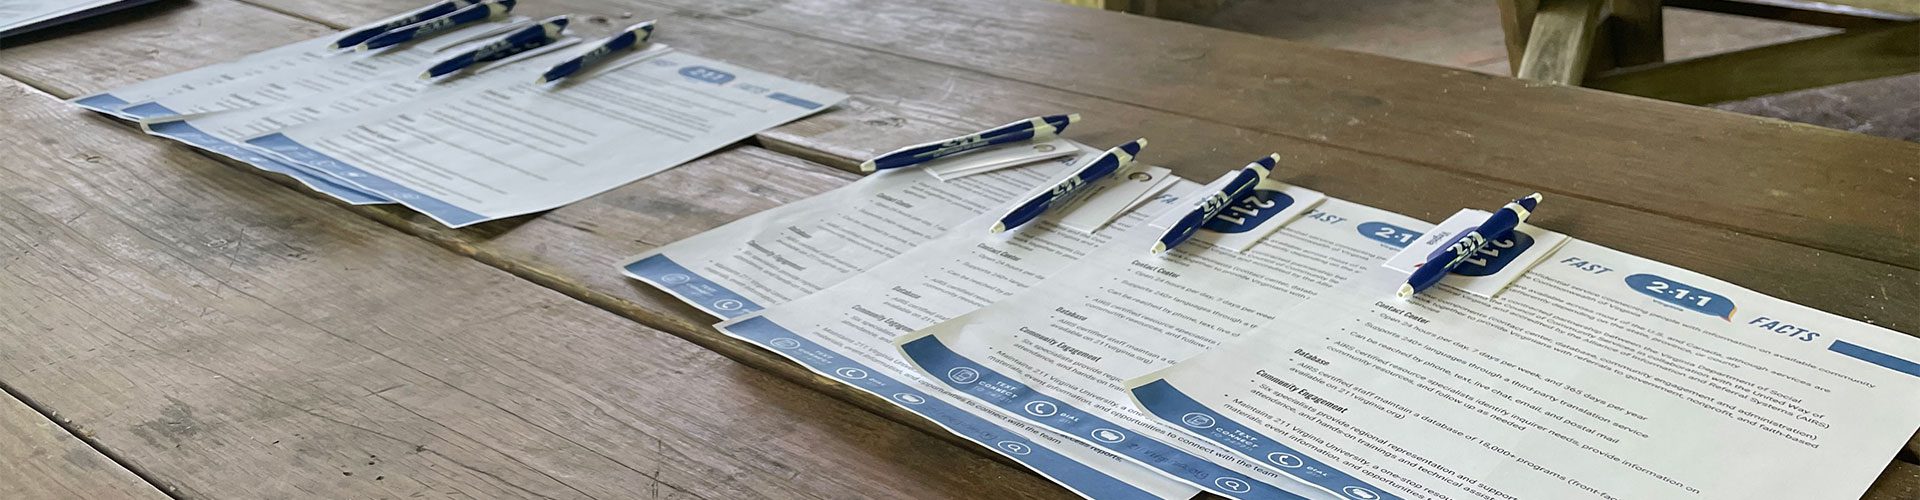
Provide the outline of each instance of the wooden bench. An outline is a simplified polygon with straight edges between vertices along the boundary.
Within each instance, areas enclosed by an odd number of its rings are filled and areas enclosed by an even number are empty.
[[[1704,272],[1777,296],[1909,333],[1920,332],[1920,217],[1920,145],[1565,87],[1555,87],[1039,1],[981,0],[962,5],[856,0],[558,0],[523,3],[526,15],[577,14],[575,28],[591,33],[658,16],[661,40],[686,50],[852,93],[842,108],[762,133],[747,143],[557,211],[455,231],[403,210],[333,206],[248,171],[58,103],[58,99],[204,65],[376,19],[413,5],[395,0],[200,0],[145,9],[119,23],[90,23],[0,52],[8,134],[0,143],[17,158],[0,167],[0,264],[7,268],[0,310],[0,386],[80,439],[61,439],[80,467],[0,468],[0,485],[11,475],[130,474],[174,496],[375,496],[1063,498],[1072,496],[891,406],[713,331],[708,318],[612,271],[621,258],[847,182],[857,160],[898,146],[1046,112],[1081,111],[1088,121],[1071,135],[1093,143],[1153,137],[1146,160],[1206,178],[1273,150],[1287,158],[1282,176],[1330,194],[1437,221],[1454,210],[1541,189],[1556,200],[1538,223],[1599,243]],[[1895,460],[1868,498],[1920,496],[1920,467]],[[714,394],[701,400],[683,396],[695,384]],[[56,485],[27,492],[62,495]]]
[[[1795,0],[1498,0],[1514,76],[1561,85],[1577,85],[1683,103],[1706,104],[1881,77],[1920,72],[1920,0],[1825,0],[1818,2]],[[1668,6],[1844,29],[1842,33],[1679,61],[1665,61],[1662,6]]]

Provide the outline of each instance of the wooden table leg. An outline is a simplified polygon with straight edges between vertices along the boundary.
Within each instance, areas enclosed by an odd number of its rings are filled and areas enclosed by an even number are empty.
[[[1540,2],[1515,77],[1566,85],[1579,85],[1583,79],[1595,42],[1595,35],[1602,20],[1605,0],[1547,0]]]

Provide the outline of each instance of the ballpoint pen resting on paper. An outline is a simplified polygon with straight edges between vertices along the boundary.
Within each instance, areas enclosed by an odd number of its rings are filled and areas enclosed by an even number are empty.
[[[610,59],[612,54],[636,48],[645,44],[650,40],[655,28],[655,21],[649,20],[634,25],[607,39],[601,44],[575,57],[557,64],[542,74],[536,83],[555,82]]]
[[[1018,205],[996,223],[989,231],[996,233],[1014,229],[1040,216],[1055,202],[1071,196],[1088,184],[1110,176],[1131,164],[1136,156],[1147,145],[1147,139],[1141,138],[1112,148],[1087,163],[1061,182]]]
[[[1436,285],[1452,270],[1469,257],[1479,252],[1491,241],[1506,236],[1526,220],[1542,198],[1540,193],[1533,194],[1510,202],[1477,227],[1464,233],[1443,250],[1434,253],[1425,263],[1411,273],[1406,283],[1401,286],[1396,295],[1403,299]]]
[[[1267,178],[1279,159],[1279,154],[1271,154],[1247,165],[1222,187],[1220,191],[1204,199],[1195,207],[1175,223],[1155,243],[1151,251],[1154,255],[1167,251],[1191,238],[1196,231],[1236,201],[1251,194],[1258,185]]]
[[[447,15],[477,3],[472,0],[448,0],[424,7],[381,22],[356,29],[342,36],[329,45],[330,49],[336,50],[355,46],[390,31]]]
[[[457,72],[479,63],[503,59],[510,56],[550,44],[560,39],[568,24],[568,18],[564,16],[555,16],[498,38],[472,50],[455,55],[433,65],[421,75],[421,79],[433,79]]]
[[[1078,114],[1034,117],[973,134],[906,147],[880,155],[861,164],[861,171],[868,172],[900,168],[921,164],[937,159],[966,153],[989,147],[1019,142],[1042,141],[1052,138],[1080,119]]]
[[[366,40],[352,47],[356,51],[367,51],[395,45],[418,39],[424,39],[471,24],[501,17],[512,11],[516,4],[515,0],[489,0],[484,2],[472,5],[446,15],[430,19],[383,33]]]

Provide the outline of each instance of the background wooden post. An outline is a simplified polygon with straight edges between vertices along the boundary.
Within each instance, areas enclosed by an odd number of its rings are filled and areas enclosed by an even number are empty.
[[[1507,46],[1508,58],[1512,74],[1519,75],[1520,63],[1523,58],[1534,19],[1539,6],[1539,0],[1496,0],[1501,13],[1501,20]]]
[[[1605,0],[1543,0],[1539,5],[1515,77],[1566,85],[1579,85],[1584,77],[1603,15]]]

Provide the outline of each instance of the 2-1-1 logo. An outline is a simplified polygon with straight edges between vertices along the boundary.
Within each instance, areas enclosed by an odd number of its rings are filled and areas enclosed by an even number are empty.
[[[1359,224],[1356,228],[1363,236],[1399,248],[1404,248],[1408,246],[1423,233],[1391,224],[1374,221]]]
[[[1240,233],[1252,230],[1294,204],[1295,200],[1284,192],[1271,190],[1257,191],[1228,206],[1218,214],[1203,225],[1204,229],[1220,233]]]
[[[1520,231],[1512,231],[1505,237],[1488,241],[1477,253],[1466,258],[1452,270],[1452,274],[1468,276],[1489,276],[1499,272],[1533,246],[1535,240],[1529,235]],[[1450,242],[1435,251],[1434,256],[1447,250],[1454,242]],[[1462,237],[1468,232],[1462,231]],[[1455,242],[1460,238],[1456,235]]]
[[[682,68],[677,72],[681,75],[697,81],[714,84],[724,84],[736,78],[733,74],[723,71],[703,66],[690,66]]]
[[[1624,278],[1626,284],[1638,292],[1677,307],[1721,318],[1729,321],[1737,308],[1729,298],[1657,275],[1647,274],[1634,274]]]

